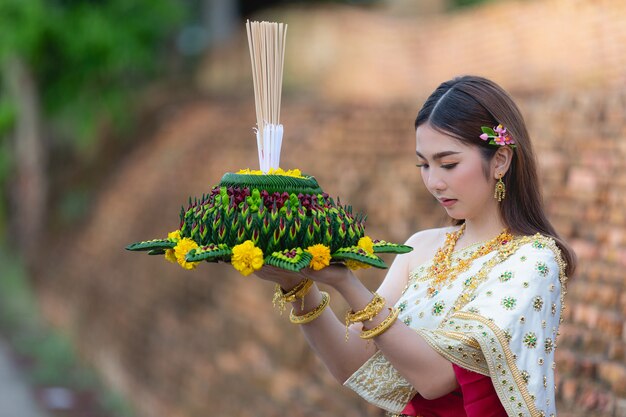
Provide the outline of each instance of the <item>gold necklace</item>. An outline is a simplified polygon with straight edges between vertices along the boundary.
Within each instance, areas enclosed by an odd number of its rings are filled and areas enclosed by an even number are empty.
[[[430,283],[427,292],[428,297],[432,298],[439,293],[439,289],[446,283],[454,280],[460,274],[468,270],[473,261],[489,253],[512,240],[513,236],[505,229],[495,238],[484,243],[474,251],[470,257],[459,259],[456,265],[452,266],[452,257],[457,241],[461,237],[465,230],[465,222],[458,231],[454,232],[446,233],[446,239],[444,245],[438,249],[428,270],[428,276]]]

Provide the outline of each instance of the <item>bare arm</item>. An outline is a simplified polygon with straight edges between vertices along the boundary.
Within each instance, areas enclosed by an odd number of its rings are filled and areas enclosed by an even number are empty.
[[[433,350],[420,335],[400,321],[396,321],[385,333],[374,338],[374,344],[368,343],[359,337],[361,324],[351,326],[349,340],[345,341],[345,323],[339,320],[330,309],[326,309],[321,316],[311,322],[301,326],[306,339],[309,344],[338,381],[344,382],[379,349],[387,359],[424,398],[437,398],[450,392],[456,388],[457,382],[450,362]],[[350,270],[342,266],[331,266],[319,271],[305,270],[300,274],[290,273],[277,268],[265,267],[256,273],[262,278],[277,282],[286,290],[292,288],[300,281],[306,277],[333,287],[344,297],[354,311],[362,310],[371,300],[373,295],[354,275]],[[390,307],[397,302],[408,279],[411,258],[406,254],[398,256],[392,265],[378,293],[386,299],[386,307],[371,321],[365,322],[364,327],[370,329],[381,323],[387,316]],[[315,285],[304,299],[304,309],[300,300],[293,303],[294,313],[300,315],[312,310],[321,302],[321,294]],[[408,244],[416,244],[410,240]]]
[[[332,310],[327,308],[318,318],[306,324],[300,326],[307,342],[337,380],[343,382],[368,360],[378,350],[374,344],[368,344],[359,337],[361,325],[354,325],[349,328],[349,338],[346,342],[346,334],[345,323],[339,320]],[[279,283],[286,292],[307,276],[288,272],[272,267],[264,267],[255,273],[262,278]],[[322,297],[317,285],[314,285],[304,298],[304,307],[301,300],[296,300],[292,305],[295,315],[302,315],[312,310],[321,303]],[[368,290],[363,287],[370,299],[372,295]]]
[[[431,348],[421,336],[398,319],[389,329],[379,336],[373,338],[377,347],[400,374],[426,399],[432,399],[440,397],[452,391],[458,386],[454,372],[450,362]],[[371,295],[357,278],[349,278],[335,287],[343,295],[351,306],[356,309],[366,305],[371,299]],[[375,327],[385,319],[389,311],[386,307],[373,321],[364,323],[364,328],[369,329]],[[387,300],[387,307],[393,305],[396,300]]]

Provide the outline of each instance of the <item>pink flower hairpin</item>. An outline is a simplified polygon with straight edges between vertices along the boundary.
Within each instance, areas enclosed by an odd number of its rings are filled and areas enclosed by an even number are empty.
[[[481,127],[483,134],[480,135],[480,138],[485,141],[489,140],[489,144],[500,146],[510,145],[512,148],[516,148],[515,141],[508,132],[506,128],[501,124],[492,129],[486,126]]]

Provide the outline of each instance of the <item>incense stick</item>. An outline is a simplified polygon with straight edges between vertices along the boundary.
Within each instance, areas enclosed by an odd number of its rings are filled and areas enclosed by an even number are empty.
[[[279,156],[282,139],[282,127],[280,123],[280,113],[284,57],[287,25],[282,23],[268,22],[253,22],[247,21],[246,26],[252,67],[257,125],[257,143],[261,168],[265,173],[271,168],[278,168]]]

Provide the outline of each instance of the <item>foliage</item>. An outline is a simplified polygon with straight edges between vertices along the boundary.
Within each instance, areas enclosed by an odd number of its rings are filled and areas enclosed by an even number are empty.
[[[183,3],[172,0],[1,0],[0,4],[0,71],[0,125],[0,189],[4,189],[12,169],[9,139],[16,119],[15,100],[7,91],[6,66],[11,59],[20,59],[33,75],[37,86],[46,139],[55,138],[56,144],[84,156],[96,151],[94,141],[100,127],[104,125],[118,131],[130,125],[131,106],[138,88],[145,84],[147,80],[159,74],[165,42],[183,16]],[[0,226],[2,222],[3,207],[0,200]]]
[[[485,3],[492,1],[496,1],[494,0],[448,0],[449,8],[454,10],[455,9],[459,9],[476,6]]]
[[[182,16],[182,10],[174,0],[109,0],[105,1],[71,0],[44,1],[40,0],[3,0],[0,4],[0,63],[14,56],[22,57],[32,69],[39,84],[44,113],[58,126],[64,128],[68,138],[83,146],[91,140],[99,117],[122,116],[128,92],[146,77],[155,74],[158,50],[166,36]],[[0,116],[0,128],[8,126]]]

